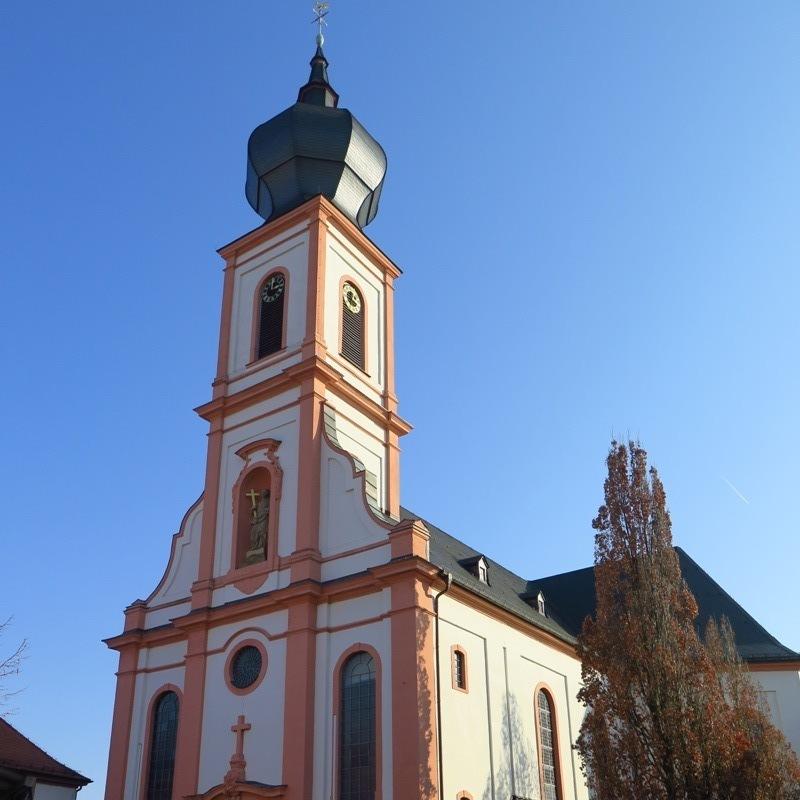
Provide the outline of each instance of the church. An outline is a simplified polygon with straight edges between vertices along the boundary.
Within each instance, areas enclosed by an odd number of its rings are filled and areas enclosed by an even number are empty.
[[[224,265],[218,357],[211,398],[195,411],[209,424],[204,488],[179,525],[162,579],[149,596],[125,609],[123,632],[106,642],[119,656],[105,800],[413,800],[589,800],[573,747],[584,711],[576,698],[582,673],[574,645],[583,619],[595,607],[592,567],[560,575],[520,577],[401,505],[400,440],[412,427],[399,414],[395,389],[394,290],[402,271],[363,231],[377,214],[388,160],[382,148],[351,112],[339,106],[319,35],[308,82],[300,88],[296,103],[252,131],[247,148],[246,198],[264,223],[218,250]],[[682,571],[705,617],[727,615],[777,724],[800,752],[800,655],[779,643],[681,550]]]

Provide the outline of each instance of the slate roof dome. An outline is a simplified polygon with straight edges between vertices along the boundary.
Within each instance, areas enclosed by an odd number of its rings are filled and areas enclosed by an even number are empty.
[[[253,131],[248,142],[246,197],[253,209],[267,222],[295,208],[316,195],[322,194],[362,229],[376,216],[387,163],[386,155],[381,146],[347,109],[338,108],[338,96],[329,83],[327,72],[328,63],[320,43],[311,61],[311,74],[308,82],[300,89],[297,102]]]

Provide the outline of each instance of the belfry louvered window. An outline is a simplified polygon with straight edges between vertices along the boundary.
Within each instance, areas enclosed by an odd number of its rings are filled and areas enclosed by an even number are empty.
[[[257,346],[255,357],[259,360],[278,351],[283,347],[283,330],[286,282],[286,276],[281,272],[274,272],[266,278],[259,288],[258,306],[259,310],[258,318],[259,322]]]
[[[177,695],[170,690],[162,694],[156,702],[152,723],[146,800],[171,800],[178,726],[179,703]]]
[[[339,800],[374,800],[376,781],[376,691],[375,662],[371,655],[365,652],[357,652],[349,658],[342,669],[341,678],[340,736],[339,757]]]
[[[362,370],[366,370],[365,361],[365,311],[363,299],[357,288],[351,282],[345,282],[342,288],[342,316],[341,353],[344,358]]]
[[[542,800],[560,800],[560,792],[558,771],[556,730],[554,720],[554,712],[551,697],[546,691],[540,689],[537,693],[536,705],[539,751],[539,763]]]

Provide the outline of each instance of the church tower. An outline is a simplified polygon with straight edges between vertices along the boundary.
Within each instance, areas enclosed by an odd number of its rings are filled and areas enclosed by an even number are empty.
[[[319,36],[308,82],[300,88],[297,102],[253,131],[247,147],[246,198],[265,223],[218,250],[225,264],[219,346],[211,399],[195,410],[209,425],[204,490],[181,522],[164,576],[150,596],[126,608],[124,632],[106,642],[120,654],[105,800],[163,800],[282,797],[294,800],[366,800],[433,796],[436,775],[431,587],[443,581],[428,559],[429,533],[419,521],[400,520],[399,438],[411,428],[398,414],[394,377],[394,283],[401,270],[362,232],[377,213],[387,162],[382,148],[350,112],[340,107]]]

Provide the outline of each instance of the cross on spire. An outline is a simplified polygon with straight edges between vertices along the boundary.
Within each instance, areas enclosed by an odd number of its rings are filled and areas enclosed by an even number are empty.
[[[320,48],[324,42],[323,27],[328,25],[325,18],[329,12],[329,3],[318,0],[314,5],[312,10],[314,11],[315,17],[311,24],[318,24],[318,31],[316,39],[317,44]]]

